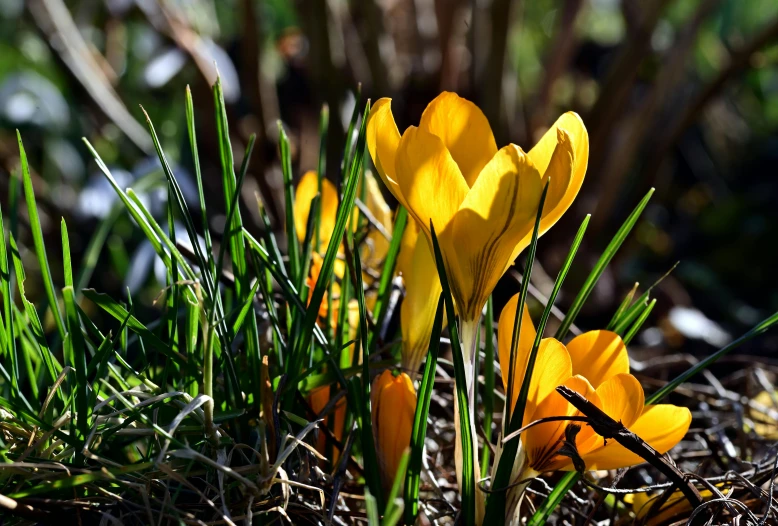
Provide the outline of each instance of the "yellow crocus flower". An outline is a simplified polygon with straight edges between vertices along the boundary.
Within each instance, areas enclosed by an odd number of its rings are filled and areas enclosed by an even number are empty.
[[[662,454],[670,450],[685,436],[691,421],[689,409],[668,404],[645,405],[644,391],[638,380],[629,373],[629,360],[626,347],[618,335],[610,331],[598,330],[585,333],[574,338],[566,346],[554,338],[542,338],[535,363],[522,425],[549,417],[581,416],[579,412],[556,391],[556,386],[565,385],[581,394],[615,420],[619,421]],[[575,470],[571,458],[558,454],[564,442],[566,426],[582,424],[560,421],[539,424],[522,433],[515,481],[531,479],[546,471]],[[607,442],[584,424],[576,438],[576,450],[589,470],[608,470],[640,464],[645,461],[613,440]],[[510,408],[515,407],[536,333],[525,304],[515,362],[513,392]],[[498,324],[498,344],[501,370],[504,386],[508,387],[510,351],[518,294],[505,305]],[[509,513],[517,512],[517,504],[524,487],[520,485],[509,491]]]
[[[569,207],[579,190],[584,177],[588,160],[588,135],[580,118],[572,112],[563,115],[528,154],[512,143],[498,151],[487,119],[475,105],[453,93],[444,92],[432,101],[423,113],[419,126],[411,126],[400,136],[391,111],[391,99],[382,98],[372,107],[367,126],[367,143],[376,168],[388,188],[414,219],[431,242],[430,221],[434,224],[451,283],[452,292],[463,323],[477,321],[487,299],[500,277],[528,244],[541,193],[547,179],[551,181],[541,224],[541,234],[549,229]]]
[[[386,370],[374,380],[371,390],[372,424],[376,448],[380,465],[382,479],[385,489],[390,488],[396,474],[402,454],[409,446],[417,400],[417,396],[411,379],[405,372],[394,376],[390,370]]]

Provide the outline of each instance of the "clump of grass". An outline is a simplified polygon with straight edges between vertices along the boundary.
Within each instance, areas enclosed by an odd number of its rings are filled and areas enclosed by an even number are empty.
[[[370,381],[376,372],[396,364],[396,344],[386,321],[397,305],[393,276],[408,212],[398,209],[389,250],[378,268],[363,268],[362,245],[375,226],[362,209],[368,103],[352,115],[341,165],[340,203],[330,239],[321,238],[321,194],[328,113],[323,109],[318,169],[319,193],[312,201],[305,235],[300,243],[295,226],[295,200],[290,147],[284,128],[279,126],[280,155],[284,179],[286,240],[279,240],[259,198],[261,226],[259,239],[244,225],[240,195],[253,150],[253,137],[236,172],[221,84],[217,81],[213,89],[226,221],[223,232],[209,232],[207,221],[196,223],[147,114],[147,125],[162,167],[161,179],[138,181],[136,188],[122,189],[89,141],[84,142],[120,199],[112,213],[99,225],[82,261],[73,266],[66,222],[60,224],[64,283],[55,285],[48,261],[54,248],[44,242],[24,146],[19,136],[22,182],[45,301],[37,306],[30,302],[25,291],[25,273],[14,230],[7,231],[0,211],[0,357],[0,504],[12,524],[36,523],[215,524],[290,522],[412,524],[420,513],[445,522],[460,513],[464,522],[473,523],[476,491],[489,491],[487,517],[505,517],[504,488],[509,480],[517,440],[505,447],[494,481],[479,481],[487,471],[494,431],[515,432],[521,424],[533,359],[519,396],[518,411],[502,422],[491,415],[505,400],[494,388],[494,314],[489,301],[483,331],[486,337],[480,405],[485,409],[485,440],[472,435],[468,411],[461,411],[466,473],[462,494],[455,498],[437,481],[453,477],[451,406],[468,407],[453,302],[442,263],[438,266],[443,286],[420,388],[411,442],[389,491],[382,487],[371,426]],[[167,282],[158,299],[159,318],[139,320],[130,297],[126,303],[87,287],[113,221],[121,212],[130,215],[165,265]],[[581,475],[562,476],[554,490],[532,497],[538,509],[529,523],[541,525],[560,504],[593,514],[604,504],[612,512],[628,516],[621,498],[603,497],[595,505],[580,497],[564,500]],[[607,266],[652,197],[650,191],[614,236],[562,320],[556,336],[563,339]],[[633,289],[614,315],[609,327],[630,341],[655,306],[648,290],[635,301]],[[740,345],[778,322],[777,313],[736,341],[682,373],[649,398],[655,403]],[[191,93],[185,97],[189,145],[204,219],[209,205],[203,189]],[[544,309],[533,354],[588,224],[586,216]],[[167,230],[149,212],[139,194],[155,184],[168,189]],[[517,313],[526,302],[532,262],[538,246],[538,215]],[[441,358],[444,305],[453,349],[453,364]],[[425,439],[443,462],[436,477],[424,463]],[[330,397],[323,410],[315,413],[307,397],[317,389],[328,389]],[[751,489],[766,482],[767,464],[761,461],[746,478]],[[441,371],[458,378],[456,392],[434,388]],[[116,323],[99,328],[86,312],[96,307]],[[351,328],[347,308],[353,298],[359,311],[357,326]],[[175,220],[182,221],[188,240],[175,239]],[[321,256],[315,279],[311,270],[314,254]],[[324,437],[325,449],[315,447],[317,437]],[[472,471],[481,457],[483,472]],[[367,293],[376,299],[368,309]]]

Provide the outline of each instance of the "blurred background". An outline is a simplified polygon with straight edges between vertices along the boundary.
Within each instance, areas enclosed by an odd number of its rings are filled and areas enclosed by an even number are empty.
[[[360,82],[363,98],[391,97],[400,130],[417,122],[427,103],[442,90],[452,90],[480,105],[492,124],[498,146],[513,142],[528,150],[559,114],[571,109],[582,115],[592,140],[587,178],[575,205],[541,243],[535,284],[542,293],[549,288],[584,213],[594,214],[586,239],[559,302],[563,310],[613,234],[649,188],[656,187],[655,197],[578,320],[586,329],[605,325],[636,280],[643,290],[681,261],[653,292],[659,301],[638,341],[644,348],[699,353],[723,345],[778,308],[778,2],[761,0],[53,0],[0,0],[0,195],[4,216],[20,214],[9,226],[21,241],[29,298],[43,298],[30,238],[18,177],[18,151],[14,129],[20,129],[30,160],[55,283],[62,284],[59,219],[68,220],[75,267],[96,246],[100,261],[87,285],[118,296],[132,294],[137,309],[149,308],[164,285],[164,273],[151,247],[125,213],[111,212],[117,198],[80,140],[84,135],[93,143],[122,186],[140,187],[162,174],[139,105],[150,114],[192,209],[197,210],[197,193],[185,122],[185,87],[193,93],[200,155],[212,230],[221,233],[225,220],[211,86],[219,72],[223,80],[237,164],[251,133],[259,139],[243,194],[246,219],[259,223],[253,192],[261,191],[276,226],[283,215],[281,176],[277,160],[277,121],[282,120],[293,142],[296,177],[315,167],[319,149],[318,118],[323,103],[330,105],[327,176],[337,181],[346,128]],[[166,192],[163,186],[144,194],[152,211],[164,220]],[[498,308],[517,288],[510,274],[496,292]],[[778,349],[775,335],[749,350],[767,356]]]

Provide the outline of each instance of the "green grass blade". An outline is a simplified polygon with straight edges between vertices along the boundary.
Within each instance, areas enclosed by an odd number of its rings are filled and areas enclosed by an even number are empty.
[[[666,273],[659,278],[650,286],[646,290],[635,302],[632,306],[627,309],[616,319],[609,324],[610,329],[618,333],[622,333],[632,321],[636,319],[648,303],[650,293],[668,276],[672,273],[679,263],[677,261]]]
[[[572,243],[567,256],[556,278],[553,288],[538,324],[535,338],[528,362],[527,368],[521,388],[516,406],[511,418],[511,433],[521,427],[525,409],[535,362],[540,344],[542,340],[546,325],[557,296],[570,269],[575,256],[582,241],[591,216],[587,215],[580,227]],[[524,282],[529,282],[528,277]]]
[[[281,122],[277,122],[279,133],[279,148],[283,179],[285,203],[285,226],[287,238],[287,250],[289,262],[289,269],[292,280],[296,283],[300,283],[300,270],[301,266],[300,255],[300,249],[295,224],[295,209],[294,205],[295,195],[295,191],[293,183],[292,164],[291,154],[289,140]]]
[[[377,500],[372,494],[372,493],[366,485],[365,490],[365,501],[367,518],[368,526],[380,526],[380,515]]]
[[[600,277],[636,223],[654,193],[653,187],[644,197],[617,232],[593,268],[573,302],[565,317],[556,333],[555,337],[559,340],[564,339],[575,319],[591,293]]]
[[[638,302],[627,310],[620,318],[612,329],[612,331],[620,335],[624,335],[625,332],[640,315],[644,311],[648,304],[648,298],[645,299],[639,298]]]
[[[354,131],[360,115],[359,110],[361,98],[361,83],[359,83],[355,95],[354,106],[345,137],[343,155],[341,161],[341,170],[342,174],[349,165],[349,161],[353,144]]]
[[[631,342],[634,337],[645,322],[653,309],[655,305],[657,300],[653,299],[643,310],[635,322],[630,328],[626,334],[623,339],[624,344],[627,345]]]
[[[253,152],[256,139],[256,135],[252,133],[245,151],[243,161],[239,172],[239,176],[236,185],[235,191],[232,197],[229,205],[225,223],[224,239],[230,236],[226,230],[228,225],[232,224],[236,212],[239,208],[239,202],[240,194],[246,174],[248,170],[248,162]],[[225,251],[227,244],[223,242],[220,247],[216,265],[216,269],[215,276],[221,276],[224,260]]]
[[[639,286],[639,282],[635,282],[632,289],[630,291],[625,297],[615,312],[613,317],[609,323],[606,327],[606,330],[613,330],[616,325],[621,317],[631,305],[633,301],[635,295]]]
[[[73,287],[73,277],[71,257],[70,246],[67,226],[64,218],[61,219],[61,234],[63,250],[63,270],[65,285],[67,287]]]
[[[30,329],[39,354],[42,358],[49,376],[49,381],[54,382],[62,369],[56,358],[50,350],[45,335],[41,321],[33,304],[27,299],[24,286],[26,277],[14,236],[9,235],[9,245],[14,265],[17,284],[21,300],[24,306]],[[65,401],[61,391],[58,391],[61,401]],[[6,305],[11,305],[14,303],[9,303]],[[20,323],[24,320],[18,320]]]
[[[405,524],[409,525],[414,524],[418,513],[418,505],[420,478],[422,466],[424,442],[426,437],[427,421],[436,372],[444,314],[444,300],[441,294],[439,299],[429,345],[429,350],[426,358],[425,367],[418,394],[417,403],[411,437],[411,454],[405,478],[404,498],[405,502]]]
[[[120,322],[127,319],[127,328],[134,332],[146,343],[151,345],[170,359],[174,360],[180,365],[185,365],[188,358],[173,350],[135,317],[131,315],[127,309],[123,307],[109,296],[106,294],[97,293],[94,289],[85,289],[83,292],[84,296]]]
[[[404,207],[400,206],[394,221],[392,233],[392,238],[384,263],[379,284],[376,303],[373,309],[373,318],[377,329],[370,334],[371,341],[371,345],[375,345],[380,336],[380,330],[383,327],[392,290],[392,282],[395,272],[396,265],[401,246],[401,241],[407,224],[408,212]]]
[[[381,526],[394,526],[399,522],[402,516],[404,508],[404,500],[398,497],[405,477],[409,460],[409,452],[406,448],[401,458],[395,475],[393,484],[390,490],[387,500],[387,504]]]
[[[89,386],[87,379],[87,373],[86,346],[81,329],[78,312],[76,308],[74,293],[72,286],[68,286],[63,289],[63,294],[68,327],[68,336],[71,342],[72,348],[73,363],[71,364],[75,371],[76,378],[75,387],[75,402],[76,412],[74,416],[76,423],[77,438],[80,444],[84,443],[89,433],[89,423],[90,411],[88,402],[89,398],[88,394]],[[76,464],[84,463],[84,458],[80,448],[76,452]]]
[[[300,334],[288,363],[289,367],[286,373],[293,377],[298,376],[307,360],[311,340],[318,315],[319,306],[328,287],[334,268],[335,260],[354,206],[357,189],[360,179],[366,141],[366,124],[370,106],[369,101],[365,108],[363,121],[360,131],[357,152],[350,168],[349,178],[346,183],[341,205],[338,211],[334,230],[324,257],[319,277],[310,296],[310,302],[304,318]],[[286,400],[293,400],[290,396]]]
[[[241,330],[242,326],[253,306],[254,297],[259,287],[261,279],[257,279],[241,309],[233,324],[232,329],[233,338]]]
[[[326,154],[327,142],[327,132],[329,125],[329,106],[325,103],[322,107],[320,114],[319,129],[320,144],[319,145],[319,155],[317,165],[317,188],[320,196],[322,192],[322,181],[326,173],[326,166],[327,158]],[[317,211],[313,244],[313,248],[315,252],[319,253],[321,242],[320,230],[321,218],[321,207]]]
[[[10,379],[12,392],[19,393],[19,375],[18,358],[14,333],[14,324],[12,294],[11,290],[12,286],[12,280],[11,269],[8,259],[8,245],[6,238],[3,216],[2,211],[2,206],[0,206],[0,284],[2,287],[3,320],[6,339],[5,350],[8,355],[11,367]]]
[[[569,490],[576,484],[581,476],[576,472],[567,472],[556,485],[543,503],[536,511],[528,522],[528,526],[541,526],[545,525],[547,520],[550,515],[557,507]]]
[[[485,336],[484,357],[484,394],[483,398],[484,414],[484,419],[483,423],[485,434],[485,441],[487,444],[491,443],[492,435],[492,428],[494,408],[495,382],[494,357],[495,344],[494,337],[494,324],[493,299],[491,295],[487,301],[485,318],[484,319]],[[488,474],[490,464],[491,448],[487,446],[483,448],[481,463],[481,478],[486,478]]]
[[[47,255],[39,216],[26,154],[19,131],[17,129],[17,135],[24,186],[24,190],[27,206],[31,231],[36,253],[40,268],[41,276],[49,305],[51,309],[59,334],[60,338],[64,339],[66,333],[63,319],[59,308]]]
[[[213,274],[213,256],[212,243],[206,210],[207,211],[204,193],[204,189],[196,137],[193,103],[192,95],[189,85],[186,86],[186,109],[187,131],[198,190],[198,195],[202,218],[202,228],[205,241],[205,246],[210,265],[209,269]],[[219,277],[214,273],[213,280],[215,281]]]
[[[370,361],[370,351],[368,335],[367,311],[365,303],[364,285],[362,279],[362,266],[359,251],[352,248],[354,267],[355,293],[359,308],[360,321],[359,325],[359,345],[362,351],[361,402],[361,412],[360,426],[364,468],[367,485],[376,496],[379,510],[384,510],[383,495],[376,449],[372,428],[371,394]],[[347,306],[342,304],[341,311],[347,310]]]
[[[82,289],[87,287],[97,264],[105,243],[114,225],[126,206],[122,202],[115,202],[109,213],[100,221],[87,246],[80,264],[76,280],[75,291],[78,299]],[[161,172],[156,171],[134,181],[134,188],[136,192],[143,193],[159,185]]]
[[[527,399],[527,394],[537,352],[537,348],[534,346],[529,358],[524,379],[518,396],[517,403],[511,413],[510,405],[512,400],[515,381],[514,375],[515,365],[523,312],[535,259],[541,219],[549,184],[547,182],[540,197],[531,242],[528,248],[528,253],[519,298],[514,316],[509,365],[508,389],[506,396],[505,417],[503,425],[503,436],[507,435],[514,430],[516,420],[520,423],[523,417]],[[503,489],[509,485],[518,446],[517,440],[505,445],[492,484],[492,489],[498,489],[488,496],[485,517],[486,524],[494,524],[501,523],[506,515],[506,508],[507,492]],[[550,298],[544,312],[553,306],[554,298]],[[544,328],[538,327],[538,335],[542,335]]]
[[[745,334],[709,356],[678,376],[663,387],[657,392],[646,398],[646,404],[654,404],[660,401],[688,379],[702,371],[736,348],[768,330],[773,326],[778,323],[778,311],[758,324]]]
[[[464,358],[457,329],[453,300],[442,256],[433,224],[430,224],[435,258],[444,297],[454,363],[456,394],[459,410],[460,437],[462,454],[462,486],[460,490],[462,506],[461,511],[464,524],[475,524],[476,492],[476,474],[474,470],[474,461],[476,453],[476,437],[472,434]]]

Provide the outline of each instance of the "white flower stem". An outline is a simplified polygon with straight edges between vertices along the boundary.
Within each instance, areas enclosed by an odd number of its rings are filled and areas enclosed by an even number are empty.
[[[459,334],[464,364],[466,384],[466,388],[468,395],[468,410],[470,418],[470,432],[473,444],[473,471],[477,481],[480,477],[478,443],[476,431],[476,413],[475,409],[476,403],[475,376],[475,361],[478,343],[477,339],[479,320],[468,321],[460,320]],[[462,482],[462,467],[461,430],[459,422],[459,410],[457,397],[455,395],[455,429],[456,433],[455,450],[457,481],[461,489]],[[485,500],[485,494],[476,488],[476,523],[481,524],[483,519]]]

